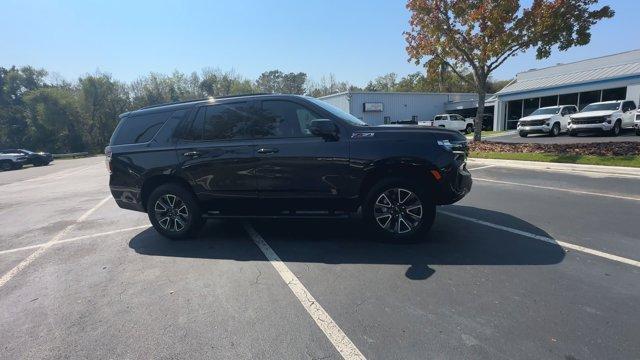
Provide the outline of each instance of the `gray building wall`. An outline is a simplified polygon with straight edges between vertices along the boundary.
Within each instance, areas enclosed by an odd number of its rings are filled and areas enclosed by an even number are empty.
[[[348,93],[342,93],[319,98],[361,119],[367,123],[373,125],[380,125],[385,123],[385,116],[392,122],[396,121],[411,120],[413,116],[417,117],[417,121],[431,120],[437,114],[445,113],[445,106],[448,102],[466,100],[477,98],[475,94],[461,93],[395,93],[373,92],[352,92]],[[383,112],[367,112],[363,111],[363,103],[383,103]]]

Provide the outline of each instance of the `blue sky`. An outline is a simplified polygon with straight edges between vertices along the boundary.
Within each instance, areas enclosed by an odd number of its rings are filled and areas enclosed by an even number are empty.
[[[3,14],[0,29],[0,66],[31,65],[45,68],[69,80],[97,70],[110,73],[120,80],[130,81],[151,71],[169,73],[175,69],[186,72],[212,67],[234,71],[253,79],[266,70],[303,71],[316,81],[323,75],[334,73],[338,79],[362,86],[372,78],[390,72],[404,75],[421,69],[407,61],[403,31],[408,30],[409,13],[405,7],[405,1],[373,0],[242,1],[93,1],[89,0],[47,1],[4,0],[1,7]],[[636,0],[600,1],[615,8],[617,15],[594,26],[592,42],[587,46],[554,53],[549,59],[537,61],[532,51],[508,60],[493,76],[498,79],[510,78],[519,71],[640,48],[638,24],[640,6]]]

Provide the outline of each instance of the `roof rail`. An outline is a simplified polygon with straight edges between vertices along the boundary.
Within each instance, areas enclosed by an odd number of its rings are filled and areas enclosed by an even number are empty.
[[[223,96],[211,97],[196,99],[187,100],[174,102],[164,103],[146,106],[139,110],[159,107],[186,103],[202,101],[213,99],[222,99],[240,97],[260,95],[270,95],[273,93],[242,93],[244,94],[227,95]]]

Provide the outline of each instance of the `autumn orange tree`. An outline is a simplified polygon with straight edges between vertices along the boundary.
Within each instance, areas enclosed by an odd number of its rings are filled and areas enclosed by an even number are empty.
[[[553,48],[563,51],[575,46],[587,45],[591,36],[591,26],[601,19],[611,18],[615,12],[608,6],[593,9],[598,0],[534,0],[528,8],[521,7],[519,0],[408,0],[407,7],[411,12],[410,31],[405,32],[409,59],[417,64],[423,63],[429,75],[436,76],[444,67],[474,87],[478,94],[478,108],[475,124],[474,141],[481,141],[482,120],[489,76],[509,58],[534,47],[538,60],[549,57]],[[469,78],[468,71],[474,76]]]

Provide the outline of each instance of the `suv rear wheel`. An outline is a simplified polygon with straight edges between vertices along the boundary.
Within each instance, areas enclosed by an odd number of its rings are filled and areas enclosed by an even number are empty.
[[[425,190],[401,179],[388,179],[380,182],[373,187],[366,198],[363,208],[363,215],[367,225],[374,235],[381,239],[396,242],[415,242],[425,240],[425,235],[431,227],[435,218],[435,205]]]
[[[465,133],[468,134],[472,134],[470,133],[474,132],[474,128],[472,124],[467,124],[465,129]]]
[[[0,171],[6,171],[11,170],[13,169],[13,165],[11,161],[9,160],[3,160],[5,161],[0,161]]]
[[[155,189],[149,197],[147,204],[147,212],[150,220],[155,229],[164,236],[173,239],[180,239],[189,237],[197,234],[203,223],[200,210],[196,199],[193,194],[180,185],[174,184],[164,184]]]

